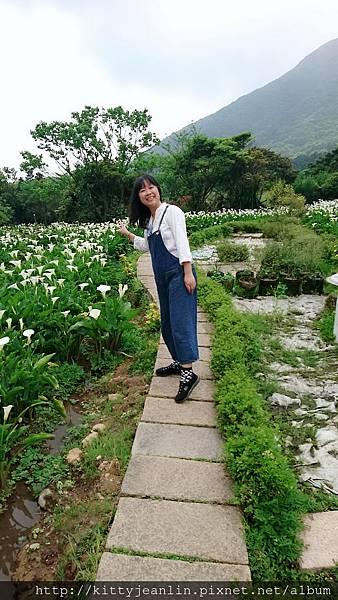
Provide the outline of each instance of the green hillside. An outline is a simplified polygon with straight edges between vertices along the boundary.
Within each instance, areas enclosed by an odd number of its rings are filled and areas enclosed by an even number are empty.
[[[195,122],[194,127],[200,132],[210,137],[228,137],[246,131],[252,131],[256,145],[270,148],[294,159],[300,158],[304,155],[310,159],[337,146],[338,140],[338,39],[334,39],[307,56],[294,68],[276,80],[240,98],[217,112]],[[171,136],[162,141],[173,143],[175,137]],[[180,131],[187,131],[192,126],[190,125]]]

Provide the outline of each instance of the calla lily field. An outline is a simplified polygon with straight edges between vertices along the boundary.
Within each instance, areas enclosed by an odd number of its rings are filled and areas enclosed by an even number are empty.
[[[35,407],[49,402],[64,416],[65,410],[58,394],[58,381],[53,372],[56,365],[64,363],[80,363],[88,355],[99,357],[105,352],[118,353],[124,332],[129,329],[139,310],[130,303],[128,286],[135,277],[125,254],[133,249],[117,231],[118,222],[80,224],[56,223],[46,226],[33,224],[0,228],[0,399],[1,407],[0,444],[0,471],[3,485],[14,452],[20,444],[35,443],[46,436],[29,436],[29,421],[33,418]],[[226,209],[215,212],[186,213],[188,233],[198,232],[208,227],[245,219],[253,220],[286,213],[286,206],[273,209],[247,210]],[[310,206],[303,218],[310,227],[331,230],[337,227],[338,200],[317,203]]]

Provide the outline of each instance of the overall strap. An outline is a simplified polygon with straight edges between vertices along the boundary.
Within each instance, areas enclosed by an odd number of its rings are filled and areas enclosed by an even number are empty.
[[[160,231],[160,228],[166,212],[169,207],[169,204],[168,204],[165,209],[160,220],[158,228],[155,233]]]

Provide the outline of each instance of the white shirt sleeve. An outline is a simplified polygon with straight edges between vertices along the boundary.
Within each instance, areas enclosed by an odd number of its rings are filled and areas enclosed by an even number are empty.
[[[144,234],[144,238],[135,235],[133,242],[134,249],[138,250],[142,252],[146,252],[149,251],[149,247],[147,237],[147,231],[145,230]]]
[[[177,251],[180,264],[184,262],[192,262],[192,256],[190,250],[189,243],[187,235],[185,217],[183,211],[178,207],[171,204],[166,213],[165,217],[168,224],[171,230],[175,243]]]

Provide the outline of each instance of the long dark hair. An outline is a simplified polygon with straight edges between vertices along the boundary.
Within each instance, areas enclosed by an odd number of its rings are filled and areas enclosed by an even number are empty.
[[[144,205],[142,203],[139,197],[139,192],[143,186],[145,182],[152,184],[157,187],[160,196],[160,200],[162,200],[162,194],[161,189],[158,183],[152,175],[146,174],[141,175],[143,176],[138,177],[134,183],[129,202],[129,215],[130,223],[139,225],[141,227],[146,227],[149,221],[151,214],[150,209]]]

